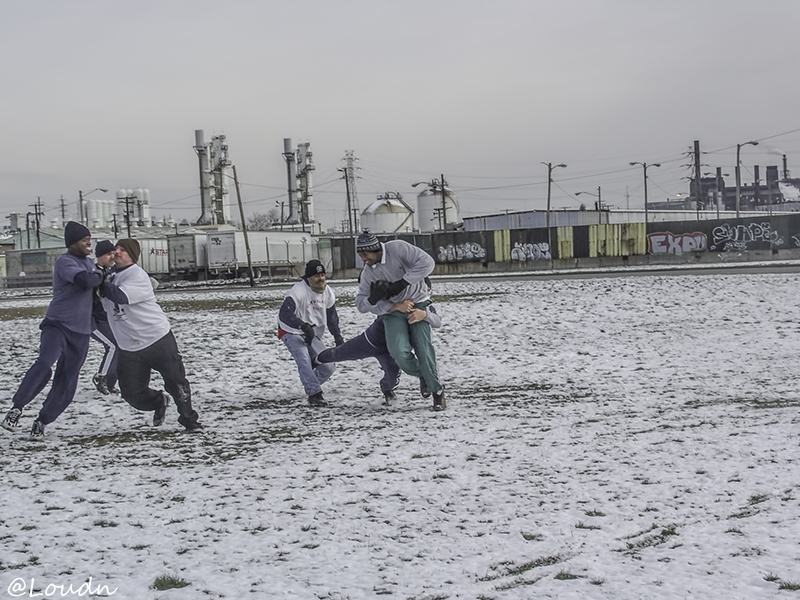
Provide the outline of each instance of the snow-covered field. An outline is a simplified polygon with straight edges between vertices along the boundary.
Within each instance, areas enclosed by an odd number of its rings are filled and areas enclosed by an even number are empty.
[[[383,407],[376,361],[342,364],[324,390],[331,408],[309,409],[287,350],[275,337],[275,315],[284,291],[259,289],[161,294],[185,359],[198,410],[209,431],[199,437],[182,433],[174,409],[160,430],[118,398],[98,396],[89,380],[99,361],[99,345],[93,344],[74,403],[48,430],[44,445],[26,441],[39,399],[25,412],[23,431],[0,433],[3,492],[0,496],[0,597],[79,597],[81,583],[124,599],[276,598],[357,599],[383,596],[413,600],[514,598],[703,599],[800,598],[800,383],[796,374],[800,344],[800,305],[795,274],[708,274],[511,282],[467,281],[435,284],[435,299],[445,324],[433,334],[450,406],[443,414],[430,412],[413,379],[404,375],[397,404]],[[39,317],[26,312],[47,300],[21,298],[0,304],[2,411],[37,351]],[[345,337],[359,333],[372,319],[353,310],[353,285],[335,285]],[[165,575],[189,585],[163,591]]]

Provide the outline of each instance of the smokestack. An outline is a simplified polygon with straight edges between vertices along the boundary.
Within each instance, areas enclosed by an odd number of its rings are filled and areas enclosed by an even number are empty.
[[[296,156],[292,149],[292,142],[291,138],[284,138],[284,149],[283,156],[286,162],[287,166],[289,214],[285,221],[286,223],[295,224],[298,222],[297,212],[297,167]]]
[[[199,165],[200,188],[201,194],[201,214],[196,223],[201,225],[212,223],[211,190],[211,174],[210,157],[204,141],[204,130],[195,130],[195,142],[194,149],[198,157]]]
[[[787,156],[784,154],[782,158],[783,164],[783,178],[784,180],[788,180],[790,178],[790,174],[787,165]]]

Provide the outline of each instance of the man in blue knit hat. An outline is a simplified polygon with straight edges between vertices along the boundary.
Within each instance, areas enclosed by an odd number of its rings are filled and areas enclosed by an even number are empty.
[[[431,338],[430,323],[414,316],[415,309],[425,310],[431,303],[428,285],[425,280],[432,272],[435,266],[435,260],[420,248],[402,240],[393,240],[382,243],[368,230],[364,230],[356,239],[356,251],[364,263],[355,300],[357,309],[363,313],[371,312],[379,317],[383,323],[388,351],[404,372],[420,379],[420,391],[423,397],[433,396],[433,410],[441,411],[446,409],[444,386],[440,380],[436,363],[436,357]]]
[[[92,380],[98,392],[104,395],[111,393],[118,393],[115,387],[117,380],[117,359],[118,355],[116,341],[109,324],[106,312],[102,304],[99,289],[95,291],[93,305],[93,330],[91,337],[101,343],[104,348],[104,354],[97,371]],[[111,241],[102,240],[95,247],[95,259],[98,266],[102,269],[111,269],[114,265],[114,254],[115,246]]]
[[[103,282],[105,274],[89,256],[92,252],[90,231],[82,224],[70,221],[65,228],[65,244],[68,250],[56,259],[53,270],[53,296],[40,327],[41,332],[39,357],[29,369],[12,399],[12,407],[0,424],[2,428],[13,432],[18,426],[23,410],[45,387],[53,374],[52,365],[57,364],[52,386],[32,427],[30,439],[34,441],[43,440],[45,426],[55,421],[71,402],[76,392],[79,374],[87,355],[92,331],[92,316],[93,290]]]

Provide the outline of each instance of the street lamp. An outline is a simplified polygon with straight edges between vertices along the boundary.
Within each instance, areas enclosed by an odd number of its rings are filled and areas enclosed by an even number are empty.
[[[655,163],[649,164],[642,162],[635,161],[628,163],[632,166],[639,165],[643,166],[644,187],[644,199],[645,221],[645,238],[647,235],[648,213],[648,199],[647,176],[647,171],[648,167],[659,167],[662,165],[659,163]],[[649,246],[647,251],[649,254]]]
[[[79,213],[80,223],[87,226],[88,216],[87,214],[85,219],[83,204],[83,198],[84,192],[79,190]],[[92,193],[96,191],[100,191],[105,193],[109,190],[102,188],[96,188],[86,193],[87,196]]]
[[[601,191],[601,187],[597,187],[597,194],[592,193],[584,191],[578,192],[575,195],[577,196],[583,194],[593,196],[597,198],[596,208],[598,212],[598,224],[601,224],[601,218],[603,207],[602,209]]]
[[[735,203],[736,217],[739,218],[740,208],[740,191],[741,187],[740,166],[740,155],[741,147],[748,145],[758,146],[759,141],[749,141],[741,144],[737,144],[736,151],[736,165],[735,169],[736,187],[736,194]]]
[[[546,212],[546,224],[548,243],[548,251],[552,254],[552,249],[550,227],[551,199],[552,170],[556,168],[567,168],[566,164],[562,163],[555,165],[543,162],[540,164],[546,165],[548,169],[547,205]]]

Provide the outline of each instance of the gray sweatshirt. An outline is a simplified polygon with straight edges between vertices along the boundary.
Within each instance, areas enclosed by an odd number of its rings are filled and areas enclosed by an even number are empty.
[[[434,270],[435,262],[431,256],[419,248],[407,242],[400,240],[393,240],[381,244],[382,254],[381,262],[362,270],[360,283],[356,296],[356,308],[363,313],[369,312],[379,315],[387,313],[393,304],[408,299],[418,303],[429,299],[428,285],[423,280]],[[383,280],[391,283],[404,278],[410,284],[399,294],[387,300],[380,300],[376,305],[372,305],[367,301],[370,294],[370,284],[375,281]]]

